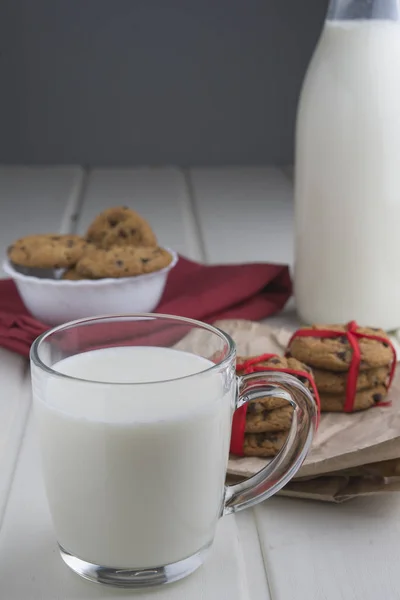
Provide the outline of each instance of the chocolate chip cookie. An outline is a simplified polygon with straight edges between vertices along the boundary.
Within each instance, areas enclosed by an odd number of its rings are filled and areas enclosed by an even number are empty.
[[[277,433],[247,433],[244,437],[243,452],[244,456],[269,457],[276,456],[285,443],[289,432],[279,432]]]
[[[312,375],[312,371],[311,368],[294,358],[287,358],[279,356],[273,356],[265,361],[257,362],[257,367],[265,366],[277,369],[287,369],[306,372]],[[288,402],[284,399],[275,397],[263,397],[249,403],[247,409],[247,415],[255,415],[264,413],[264,412],[288,406]],[[256,357],[244,357],[238,356],[236,371],[238,375],[244,374],[244,371],[240,368],[245,362]],[[293,375],[312,392],[312,388],[307,378],[303,376]]]
[[[76,235],[46,234],[26,236],[17,240],[8,248],[7,254],[12,263],[19,266],[44,269],[49,269],[68,268],[76,263],[84,253],[87,243],[84,239]]]
[[[76,281],[81,280],[88,279],[82,276],[77,272],[75,267],[70,267],[72,268],[68,269],[62,274],[61,279],[64,280]]]
[[[276,397],[261,397],[256,400],[250,401],[247,406],[247,415],[254,415],[261,414],[266,411],[269,411],[285,407],[289,405],[288,401],[284,399]]]
[[[251,433],[276,432],[289,430],[292,422],[293,412],[293,408],[288,402],[287,405],[283,407],[271,410],[265,410],[256,414],[246,413],[246,418],[245,433]]]
[[[347,371],[351,363],[353,351],[345,335],[333,338],[321,338],[309,336],[294,337],[288,348],[289,355],[298,359],[313,367],[341,372]],[[392,350],[388,343],[366,338],[358,338],[361,357],[360,370],[366,370],[377,367],[387,366],[392,362],[393,358]],[[359,327],[355,330],[360,333],[379,336],[388,339],[384,330]],[[346,332],[346,327],[341,325],[313,325],[310,329],[318,330],[323,329],[342,332]]]
[[[168,251],[164,249],[159,247],[153,248],[136,248],[136,255],[141,264],[142,268],[142,273],[150,273],[161,270],[168,266],[172,260],[172,255]]]
[[[314,378],[317,388],[320,393],[335,394],[345,393],[347,382],[347,372],[345,373],[322,370],[314,368],[313,371]],[[389,366],[374,368],[360,372],[357,379],[357,391],[359,391],[377,386],[383,384],[387,381],[389,374]]]
[[[385,401],[387,395],[387,391],[386,387],[382,385],[379,385],[370,389],[363,390],[356,393],[354,403],[353,411],[359,411],[367,409],[381,402]],[[324,412],[343,412],[346,397],[345,394],[328,394],[320,393],[321,411]]]
[[[115,278],[135,276],[157,271],[167,266],[172,260],[171,254],[162,248],[150,248],[146,249],[129,246],[115,247],[109,249],[100,249],[91,251],[88,255],[83,256],[76,266],[77,273],[82,277],[95,279],[106,278]]]
[[[114,246],[127,246],[146,247],[157,246],[157,239],[148,222],[140,215],[127,207],[114,207],[105,210],[97,216],[88,229],[86,235],[87,240],[104,249],[109,249]]]

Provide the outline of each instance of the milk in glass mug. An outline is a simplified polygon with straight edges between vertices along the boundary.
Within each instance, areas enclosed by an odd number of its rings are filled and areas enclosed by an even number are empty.
[[[264,500],[282,488],[296,472],[307,454],[316,425],[317,405],[308,390],[295,378],[287,374],[269,371],[237,377],[235,373],[235,344],[229,336],[217,328],[190,319],[158,314],[138,314],[88,318],[62,325],[40,336],[32,346],[31,357],[34,406],[39,431],[45,487],[60,552],[65,563],[78,574],[90,580],[121,587],[140,588],[174,581],[189,575],[201,565],[213,541],[218,519]],[[293,423],[286,444],[273,461],[256,475],[237,485],[225,486],[233,412],[245,403],[263,396],[280,396],[293,406]]]

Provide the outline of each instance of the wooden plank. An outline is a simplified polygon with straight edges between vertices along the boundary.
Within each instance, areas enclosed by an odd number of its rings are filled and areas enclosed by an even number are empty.
[[[287,175],[277,168],[253,168],[207,168],[190,170],[191,187],[193,191],[195,208],[206,251],[206,258],[210,263],[222,262],[226,263],[239,262],[264,261],[293,264],[293,250],[292,227],[293,218],[292,185]]]
[[[235,516],[239,539],[243,557],[243,562],[247,577],[249,600],[255,600],[259,598],[263,600],[272,600],[267,579],[267,574],[263,559],[262,549],[257,528],[255,514],[253,509],[246,509],[236,514]]]
[[[273,600],[359,600],[397,600],[400,596],[400,580],[398,574],[398,562],[400,531],[400,497],[396,494],[358,499],[343,505],[337,505],[280,498],[273,498],[255,509],[258,527]]]
[[[0,167],[0,255],[4,256],[6,247],[14,238],[43,231],[71,231],[73,226],[72,216],[77,209],[83,178],[83,170],[78,167],[46,168],[12,167]],[[16,354],[0,348],[0,527],[15,466],[30,404],[30,385],[27,360]],[[0,278],[2,273],[0,266]]]
[[[30,385],[26,376],[27,360],[0,347],[0,529],[13,473],[25,425],[30,402]]]
[[[0,537],[0,582],[2,593],[7,600],[19,600],[24,597],[33,600],[71,600],[88,600],[92,598],[121,598],[121,591],[102,588],[84,581],[70,571],[62,562],[57,549],[46,500],[40,471],[38,447],[31,416],[15,475]],[[205,565],[188,579],[156,591],[131,594],[125,593],[124,597],[143,599],[158,598],[165,600],[220,600],[225,597],[231,600],[267,600],[264,594],[247,595],[248,586],[241,559],[242,553],[234,516],[229,516],[220,521],[215,542]]]
[[[143,168],[130,169],[98,169],[90,172],[82,209],[78,225],[78,233],[84,233],[90,223],[99,212],[111,206],[126,205],[136,210],[149,220],[158,237],[160,244],[174,249],[192,259],[201,259],[202,255],[195,223],[191,210],[186,181],[183,172],[175,168]]]
[[[71,230],[71,219],[82,183],[83,175],[82,169],[78,167],[45,167],[41,168],[21,167],[0,167],[0,251],[1,263],[5,255],[7,246],[16,238],[35,233],[58,231],[66,232]],[[0,277],[6,276],[0,266]]]
[[[239,262],[263,261],[288,264],[293,268],[293,241],[292,237],[293,219],[293,193],[292,170],[288,168],[282,170],[270,167],[259,167],[255,168],[214,168],[193,169],[189,171],[191,193],[197,219],[205,257],[211,263],[223,262],[228,263]],[[278,327],[286,326],[296,330],[298,326],[298,320],[292,299],[284,310],[266,321],[271,325]]]

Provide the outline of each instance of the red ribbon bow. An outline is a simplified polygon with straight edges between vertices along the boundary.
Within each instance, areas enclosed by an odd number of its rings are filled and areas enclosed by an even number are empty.
[[[357,387],[357,382],[361,360],[361,354],[358,341],[360,339],[369,339],[379,341],[392,349],[393,357],[389,378],[386,386],[388,390],[392,382],[396,366],[396,352],[394,347],[388,338],[373,334],[368,334],[357,332],[358,325],[354,320],[347,324],[345,332],[326,329],[301,329],[295,332],[289,341],[288,348],[295,337],[335,338],[340,337],[346,337],[352,349],[352,358],[348,372],[346,387],[346,397],[343,412],[353,412]],[[391,404],[390,402],[379,402],[375,406],[387,406]]]
[[[313,378],[311,374],[305,371],[273,366],[267,366],[259,364],[274,357],[279,357],[275,354],[264,354],[259,356],[250,358],[236,365],[236,371],[240,371],[242,375],[257,372],[265,372],[269,371],[282,372],[293,375],[297,377],[302,377],[306,378],[312,388],[313,394],[318,406],[318,414],[319,416],[320,402],[318,392]],[[248,403],[246,403],[234,412],[232,424],[232,432],[231,437],[230,452],[236,455],[243,456],[243,450]]]

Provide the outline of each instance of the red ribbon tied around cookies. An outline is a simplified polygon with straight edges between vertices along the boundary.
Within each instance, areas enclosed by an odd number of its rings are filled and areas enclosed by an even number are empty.
[[[298,377],[302,377],[306,378],[310,385],[318,407],[318,417],[320,409],[320,402],[318,392],[313,378],[311,374],[305,371],[273,366],[265,366],[260,363],[279,356],[276,354],[264,354],[262,355],[250,358],[236,365],[236,371],[240,371],[241,374],[248,374],[258,372],[265,372],[269,371],[282,372]],[[243,456],[243,450],[248,402],[235,411],[233,417],[230,450],[231,453],[239,456]]]
[[[298,329],[292,336],[287,347],[289,348],[292,341],[297,337],[331,338],[346,337],[352,349],[352,357],[348,372],[346,387],[346,397],[343,412],[353,412],[357,387],[357,382],[361,360],[361,352],[359,346],[359,339],[369,339],[379,341],[391,348],[393,355],[389,377],[386,386],[389,389],[394,376],[397,361],[395,348],[388,338],[375,334],[369,334],[357,332],[358,326],[355,321],[350,321],[346,327],[346,331],[338,331],[326,329]],[[376,406],[387,406],[392,403],[386,401],[377,403]]]

